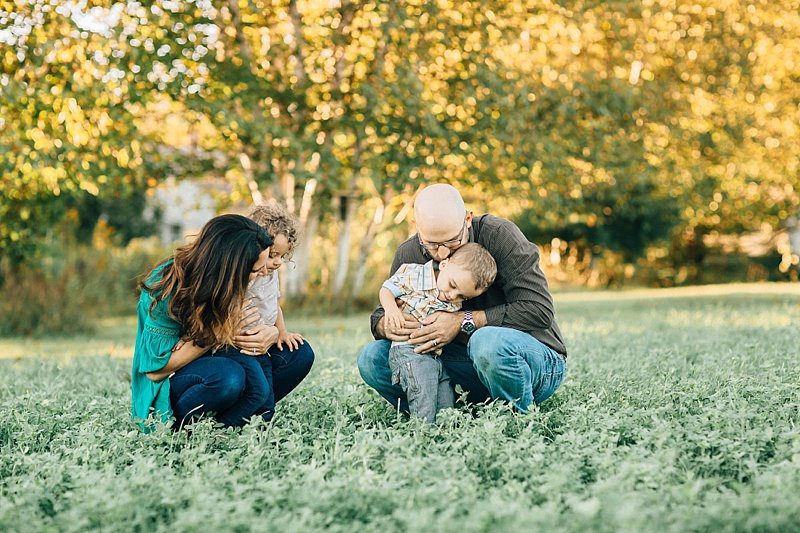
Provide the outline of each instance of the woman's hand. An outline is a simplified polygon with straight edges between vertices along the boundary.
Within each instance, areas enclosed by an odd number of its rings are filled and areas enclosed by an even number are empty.
[[[278,329],[274,326],[258,325],[249,330],[238,335],[233,338],[234,344],[243,354],[252,355],[260,355],[266,353],[269,347],[276,343],[279,337]]]
[[[257,307],[252,304],[252,300],[246,300],[241,313],[238,328],[239,334],[242,335],[246,334],[248,329],[256,324],[260,318],[260,315]]]
[[[285,330],[280,330],[279,333],[278,339],[276,343],[278,349],[283,350],[283,344],[285,343],[290,352],[298,348],[304,343],[304,339],[302,335],[298,333],[292,333]]]

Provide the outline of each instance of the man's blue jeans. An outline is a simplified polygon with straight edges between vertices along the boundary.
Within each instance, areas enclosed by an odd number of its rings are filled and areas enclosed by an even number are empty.
[[[452,343],[445,346],[440,359],[453,385],[460,385],[468,393],[467,400],[472,403],[479,403],[491,399],[500,399],[512,402],[519,411],[526,412],[531,403],[539,404],[552,395],[563,382],[566,369],[565,358],[527,333],[509,328],[488,326],[479,329],[471,336],[467,346]],[[408,403],[401,387],[392,384],[392,375],[387,362],[391,341],[379,340],[370,343],[362,349],[358,357],[358,367],[363,380],[377,391],[388,401],[408,413]]]

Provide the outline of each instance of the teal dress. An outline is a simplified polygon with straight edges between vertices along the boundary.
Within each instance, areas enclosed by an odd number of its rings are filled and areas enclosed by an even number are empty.
[[[168,378],[156,382],[147,377],[146,373],[160,370],[168,363],[174,347],[181,338],[182,325],[170,317],[168,311],[169,297],[157,303],[151,314],[149,310],[154,297],[147,291],[142,289],[137,309],[138,321],[137,334],[132,367],[132,418],[140,423],[151,416],[160,417],[162,421],[168,421],[172,414],[170,399],[170,384]],[[162,266],[150,276],[148,283],[158,280]]]

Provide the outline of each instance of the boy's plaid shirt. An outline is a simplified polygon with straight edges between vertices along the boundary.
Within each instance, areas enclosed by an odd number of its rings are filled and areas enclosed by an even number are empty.
[[[383,286],[392,292],[395,297],[400,299],[405,305],[400,309],[421,320],[438,311],[453,312],[460,310],[460,304],[455,304],[442,301],[438,299],[438,292],[432,260],[424,264],[415,264],[411,263],[401,265],[391,278],[385,281]]]

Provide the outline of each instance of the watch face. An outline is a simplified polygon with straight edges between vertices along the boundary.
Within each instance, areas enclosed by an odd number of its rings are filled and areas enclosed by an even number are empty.
[[[469,334],[471,334],[476,328],[475,329],[475,324],[472,322],[465,322],[461,324],[461,329],[464,333]]]

